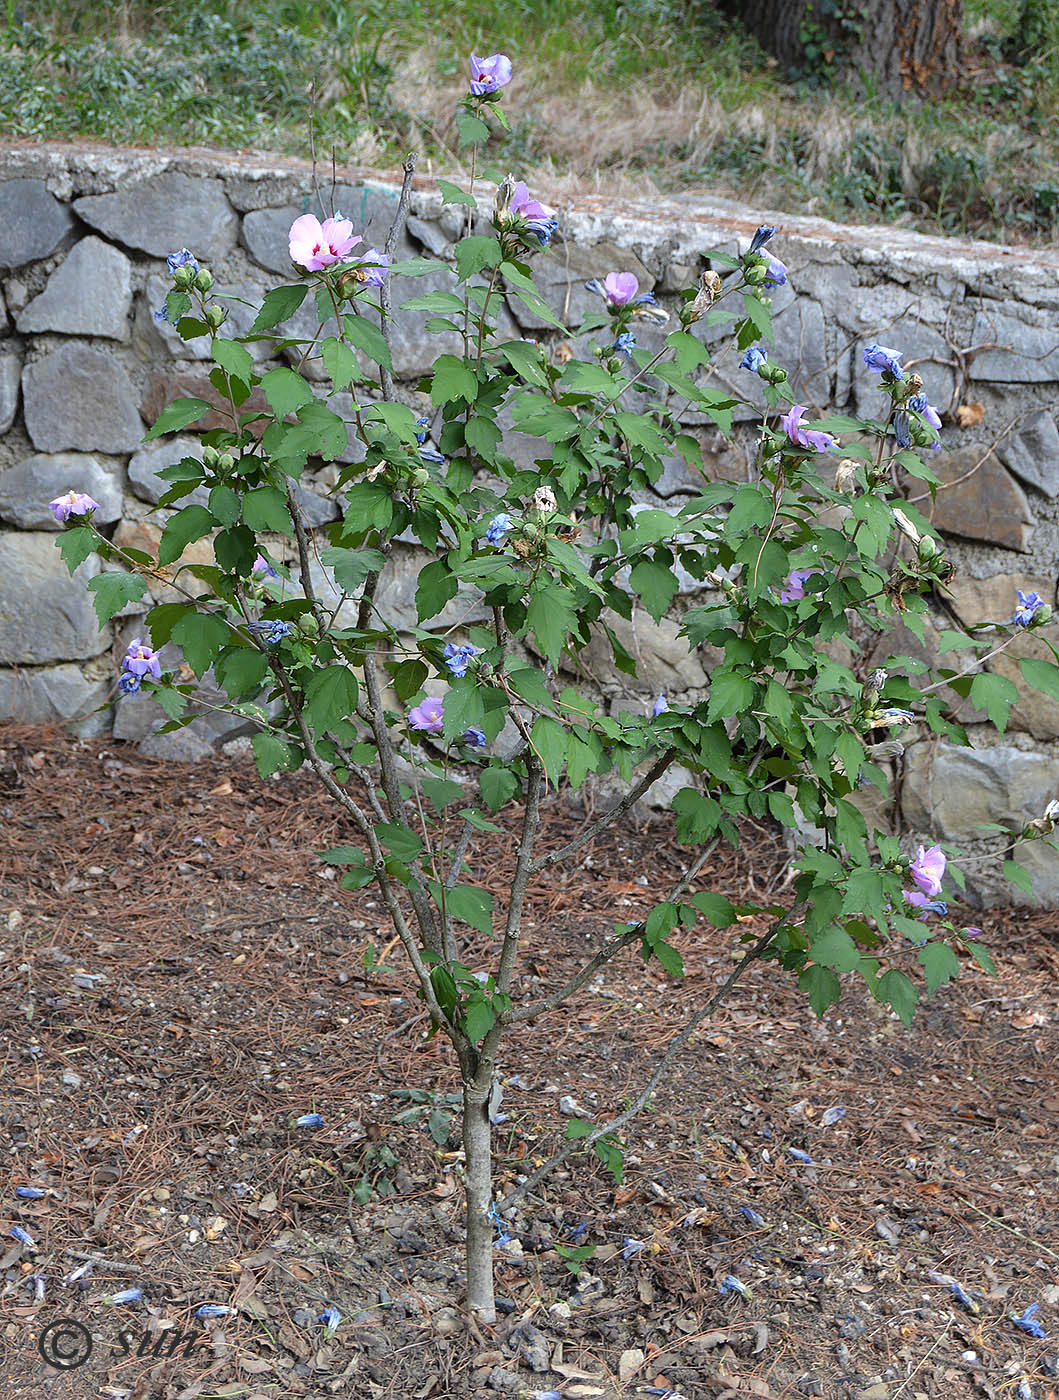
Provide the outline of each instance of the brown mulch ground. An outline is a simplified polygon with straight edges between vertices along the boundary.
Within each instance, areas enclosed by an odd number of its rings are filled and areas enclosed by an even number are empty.
[[[503,1314],[496,1328],[471,1325],[460,1305],[459,1140],[448,1119],[458,1080],[447,1043],[430,1038],[397,949],[369,973],[365,953],[383,954],[391,934],[372,891],[343,892],[312,853],[350,837],[307,775],[261,782],[249,762],[220,760],[193,766],[149,760],[128,746],[0,725],[0,998],[5,1180],[0,1193],[0,1394],[4,1400],[184,1400],[358,1397],[633,1396],[671,1389],[683,1397],[1055,1397],[1059,1347],[1059,980],[1059,914],[976,914],[1000,966],[995,980],[969,965],[922,1010],[911,1034],[856,987],[819,1022],[775,965],[755,966],[687,1052],[652,1108],[629,1129],[622,1186],[593,1158],[566,1164],[510,1223],[496,1259]],[[511,1037],[503,1064],[507,1121],[495,1137],[502,1186],[557,1148],[573,1101],[588,1118],[604,1119],[637,1091],[671,1034],[731,968],[735,938],[702,925],[677,937],[687,974],[679,984],[632,953],[605,968],[581,1003]],[[566,978],[618,919],[635,918],[683,868],[667,826],[623,827],[533,894],[520,987],[534,996]],[[699,884],[733,897],[782,887],[786,858],[774,832],[748,827],[742,849],[705,870]],[[91,1359],[71,1371],[44,1364],[37,1339],[58,1318],[81,1322],[94,1338]],[[577,819],[558,803],[546,811],[543,847],[569,839]],[[1023,1334],[1009,1316],[1036,1302],[1046,1341]],[[502,897],[515,843],[509,835],[487,883]],[[931,1272],[959,1281],[979,1311],[970,1313]],[[484,968],[490,949],[476,934],[466,962]],[[204,1301],[231,1307],[229,1316],[195,1321]],[[330,1338],[318,1316],[332,1304],[344,1318]],[[595,1250],[571,1268],[555,1246]],[[719,1293],[726,1275],[738,1276],[750,1294]],[[299,1129],[292,1120],[315,1110],[324,1126]],[[40,1201],[16,1198],[19,1184],[45,1189]],[[107,1301],[128,1287],[143,1291],[136,1303]]]

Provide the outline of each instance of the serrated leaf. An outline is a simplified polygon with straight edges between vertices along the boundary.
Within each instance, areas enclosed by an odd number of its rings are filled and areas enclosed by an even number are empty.
[[[906,975],[895,969],[891,969],[880,977],[873,989],[874,995],[879,1002],[889,1004],[905,1025],[910,1027],[919,997],[916,987]]]
[[[340,340],[334,337],[328,337],[321,343],[320,350],[322,364],[335,389],[340,390],[346,389],[356,379],[361,378],[356,358],[351,349]]]
[[[938,987],[955,978],[959,970],[958,960],[953,950],[947,943],[934,940],[918,951],[917,958],[924,970],[927,985],[928,995],[932,996]]]
[[[276,368],[267,372],[261,379],[261,385],[270,406],[279,419],[293,413],[300,407],[312,401],[314,395],[305,380],[291,369],[285,368]]]
[[[1017,703],[1019,696],[1017,688],[1007,677],[988,672],[981,672],[974,676],[969,693],[970,702],[977,707],[986,711],[990,720],[1000,733],[1005,732],[1011,705]]]
[[[158,561],[162,566],[178,560],[188,544],[207,535],[217,524],[210,512],[201,505],[189,505],[178,512],[165,525],[159,545]]]
[[[817,964],[813,964],[802,972],[798,979],[800,988],[807,994],[812,1009],[817,1016],[822,1016],[829,1006],[838,1003],[841,995],[841,985],[837,976],[830,968]]]
[[[521,789],[516,775],[504,767],[489,766],[479,771],[479,786],[483,801],[490,811],[495,813]]]
[[[463,282],[483,269],[497,267],[501,262],[502,254],[499,242],[495,237],[484,235],[474,235],[464,238],[456,245],[455,252],[459,281]]]
[[[244,523],[250,530],[280,533],[287,535],[293,534],[286,496],[275,487],[266,485],[251,490],[244,496],[242,511]]]
[[[318,733],[322,733],[353,713],[356,707],[358,689],[356,679],[352,671],[341,665],[331,665],[313,673],[305,685],[306,709],[310,722]]]
[[[71,574],[95,551],[98,539],[97,534],[86,525],[65,530],[58,538],[57,544],[66,566]]]
[[[128,603],[142,597],[146,589],[146,580],[139,574],[118,571],[99,574],[88,581],[87,587],[93,594],[93,604],[101,627]]]
[[[531,744],[540,759],[549,780],[553,785],[557,785],[566,756],[567,742],[566,730],[554,720],[546,716],[538,716],[530,733]]]
[[[448,180],[438,178],[437,183],[438,187],[441,192],[443,204],[460,204],[469,206],[473,208],[478,208],[473,196]]]
[[[443,354],[436,359],[431,389],[431,399],[436,406],[462,399],[471,404],[478,396],[479,384],[474,371],[460,359],[453,355]]]
[[[494,898],[492,894],[475,886],[457,884],[445,894],[445,906],[448,914],[491,938],[493,932],[492,917]]]
[[[185,660],[199,678],[204,675],[230,637],[231,631],[220,615],[195,611],[184,615],[171,629],[171,640],[181,647]]]
[[[307,284],[284,285],[270,290],[264,296],[262,305],[251,328],[251,333],[270,329],[288,319],[299,309],[309,289]]]
[[[159,416],[154,425],[143,438],[143,442],[148,442],[166,433],[177,431],[197,421],[213,410],[213,405],[201,399],[193,397],[183,397],[175,400],[166,407]]]
[[[1033,658],[1023,658],[1020,662],[1020,669],[1026,682],[1059,703],[1059,666],[1050,661]]]
[[[389,371],[393,369],[391,353],[382,331],[365,317],[355,314],[350,314],[343,317],[343,323],[346,335],[353,344],[371,359]]]
[[[234,340],[214,338],[211,350],[214,361],[229,374],[246,381],[252,376],[254,363],[251,355],[245,346]]]

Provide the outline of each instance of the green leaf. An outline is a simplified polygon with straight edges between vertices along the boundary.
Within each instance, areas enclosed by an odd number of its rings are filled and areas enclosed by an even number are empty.
[[[554,705],[551,695],[547,688],[545,678],[542,672],[535,668],[518,666],[508,674],[508,683],[515,693],[532,705],[539,709],[552,710]]]
[[[553,785],[557,785],[565,761],[567,746],[567,734],[565,729],[554,720],[545,716],[538,716],[531,731],[531,743],[542,763],[548,778]]]
[[[166,433],[177,431],[200,419],[213,410],[213,405],[201,399],[193,397],[183,397],[175,400],[166,407],[159,416],[154,425],[145,436],[143,441],[148,442]]]
[[[575,620],[574,604],[570,592],[550,580],[541,584],[532,594],[527,612],[527,625],[533,631],[538,649],[553,665],[557,665],[567,634]]]
[[[424,566],[419,572],[416,593],[417,616],[420,622],[435,617],[458,592],[459,588],[458,580],[453,576],[444,560],[437,559]]]
[[[94,595],[93,603],[101,627],[128,603],[142,597],[146,589],[146,580],[140,575],[122,571],[101,573],[88,581],[87,587]]]
[[[1021,672],[1026,682],[1059,703],[1059,666],[1050,661],[1032,658],[1023,658],[1020,663]]]
[[[958,959],[950,946],[942,941],[932,941],[918,952],[917,957],[925,972],[928,995],[932,996],[939,987],[957,976],[959,969]]]
[[[414,256],[410,258],[391,263],[390,268],[391,276],[419,277],[436,273],[439,268],[445,266],[444,262],[434,257]]]
[[[684,969],[681,955],[678,950],[665,941],[659,941],[652,946],[652,951],[664,970],[672,977],[681,979],[684,975]]]
[[[347,337],[359,349],[371,359],[389,371],[393,369],[391,353],[381,330],[365,317],[355,314],[349,314],[342,319]]]
[[[798,978],[801,989],[807,994],[812,1009],[817,1016],[822,1016],[829,1006],[838,1003],[841,993],[841,985],[837,976],[831,969],[815,963],[803,971]]]
[[[496,353],[507,358],[513,369],[522,379],[545,389],[548,387],[548,379],[541,361],[541,351],[538,345],[522,341],[510,341],[496,347]]]
[[[158,561],[161,566],[178,560],[188,544],[207,535],[218,524],[208,510],[200,505],[190,505],[182,509],[167,522],[159,544]]]
[[[254,363],[251,355],[245,346],[234,340],[214,338],[211,351],[214,361],[229,374],[246,381],[252,376]]]
[[[209,494],[209,511],[216,521],[225,526],[231,526],[239,520],[241,505],[240,498],[232,488],[221,483],[212,488]]]
[[[321,343],[320,350],[322,364],[335,389],[342,390],[361,377],[355,356],[348,346],[335,337],[328,337]]]
[[[264,297],[262,305],[251,328],[251,333],[267,330],[288,319],[299,309],[309,289],[308,284],[283,285],[269,290]]]
[[[256,765],[260,776],[264,778],[279,770],[290,766],[294,760],[290,745],[279,736],[263,731],[253,736],[251,742],[255,755]]]
[[[446,911],[452,916],[489,937],[493,934],[492,915],[494,904],[494,896],[487,891],[474,886],[458,884],[446,893],[445,902]]]
[[[1032,879],[1029,873],[1021,863],[1008,859],[1003,862],[1002,868],[1004,877],[1028,894],[1032,899],[1036,899]]]
[[[854,971],[860,964],[861,954],[853,940],[846,931],[837,925],[831,924],[810,939],[809,955],[816,962],[840,972]]]
[[[906,975],[895,969],[889,969],[878,981],[872,990],[878,1002],[889,1004],[907,1027],[911,1025],[919,995],[916,987]]]
[[[171,639],[181,647],[185,660],[199,678],[203,676],[231,636],[231,631],[219,614],[196,612],[187,613],[172,627]]]
[[[267,656],[253,647],[234,647],[219,657],[215,664],[217,679],[232,700],[236,700],[255,695],[260,689],[270,669]]]
[[[567,329],[537,290],[531,278],[524,273],[512,262],[506,261],[501,264],[501,272],[514,295],[525,305],[532,310],[549,325],[560,330]]]
[[[418,430],[417,418],[410,408],[403,404],[386,402],[374,402],[365,411],[364,416],[367,421],[378,421],[384,423],[389,430],[410,446],[415,443]],[[387,493],[384,486],[382,492]]]
[[[466,307],[464,300],[452,292],[436,291],[405,301],[401,306],[401,311],[421,311],[445,315],[462,315]]]
[[[409,862],[417,858],[423,850],[422,840],[412,831],[403,825],[394,823],[377,823],[374,829],[379,840],[394,857],[400,861]]]
[[[722,669],[713,672],[710,682],[709,700],[707,714],[707,722],[712,723],[716,720],[743,713],[751,707],[755,694],[755,686],[750,679],[734,671]]]
[[[679,588],[675,575],[666,565],[653,559],[642,558],[630,571],[629,582],[631,589],[639,595],[647,611],[657,624],[668,609]]]
[[[479,774],[479,785],[483,801],[491,812],[495,813],[519,791],[520,786],[516,775],[506,768],[491,765],[482,769]]]
[[[680,790],[672,800],[672,809],[677,815],[675,828],[678,841],[691,844],[707,840],[717,829],[723,814],[721,807],[714,799],[693,788],[687,787]]]
[[[483,121],[462,108],[455,113],[455,119],[459,140],[459,148],[469,145],[482,143],[489,138],[489,126]]]
[[[490,1002],[482,993],[469,996],[461,1023],[462,1029],[472,1043],[478,1044],[492,1028],[496,1020],[496,1015]]]
[[[279,419],[293,413],[299,408],[313,401],[314,395],[305,380],[291,369],[285,368],[277,368],[269,371],[262,377],[261,386],[272,409]]]
[[[399,700],[404,704],[424,685],[429,674],[427,666],[417,658],[411,658],[392,666],[390,670],[394,690]]]
[[[437,357],[431,390],[431,399],[436,406],[461,399],[471,404],[477,398],[479,387],[478,379],[473,370],[460,359],[452,355],[445,354]]]
[[[477,208],[476,201],[473,196],[448,180],[439,178],[436,183],[442,194],[442,204],[461,204]]]
[[[352,671],[341,665],[332,665],[315,672],[304,686],[308,719],[319,735],[353,713],[356,707],[358,689],[356,679]]]
[[[285,495],[275,487],[266,485],[253,489],[246,494],[243,500],[243,521],[253,531],[269,531],[288,535],[292,535],[292,525]]]
[[[444,720],[443,737],[450,741],[458,739],[468,727],[482,727],[484,712],[483,692],[471,675],[454,681],[444,698]]]
[[[366,548],[355,550],[329,546],[320,553],[321,562],[332,569],[337,583],[344,592],[352,594],[357,592],[369,574],[381,571],[385,564],[385,556],[376,548]]]
[[[318,853],[320,859],[325,863],[338,866],[345,865],[364,865],[365,857],[361,850],[352,846],[344,845]]]
[[[600,396],[610,399],[619,393],[619,385],[615,378],[599,364],[591,364],[574,359],[569,361],[564,368],[560,377],[562,388],[567,392]]]
[[[464,794],[463,787],[458,783],[450,779],[443,778],[423,777],[421,781],[421,786],[424,793],[438,812],[443,811],[445,807],[463,799]]]
[[[90,527],[80,526],[65,530],[58,538],[58,547],[69,571],[72,575],[78,566],[96,550],[98,535]]]
[[[483,235],[473,235],[464,238],[457,244],[455,250],[458,273],[458,281],[463,282],[486,267],[495,268],[500,264],[502,257],[499,241],[494,237]]]
[[[1008,678],[989,672],[982,672],[974,676],[970,689],[969,697],[973,705],[986,711],[990,720],[1001,734],[1005,731],[1011,705],[1018,702],[1019,696],[1017,688]]]

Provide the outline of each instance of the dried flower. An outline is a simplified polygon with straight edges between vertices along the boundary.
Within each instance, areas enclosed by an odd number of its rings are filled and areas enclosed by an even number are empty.
[[[317,1112],[312,1112],[298,1117],[295,1121],[295,1126],[301,1127],[316,1128],[322,1127],[324,1121],[322,1115]]]

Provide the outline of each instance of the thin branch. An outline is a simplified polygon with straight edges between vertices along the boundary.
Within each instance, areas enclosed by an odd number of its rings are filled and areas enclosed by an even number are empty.
[[[510,1207],[533,1191],[550,1172],[575,1152],[583,1150],[602,1138],[618,1131],[642,1110],[674,1061],[703,1020],[710,1016],[727,995],[749,965],[764,953],[781,927],[790,922],[803,907],[800,902],[773,923],[748,949],[732,971],[708,1002],[690,1018],[681,1031],[673,1038],[647,1083],[629,1108],[615,1118],[596,1127],[591,1133],[568,1142],[520,1185],[506,1195],[499,1204],[499,1209]]]
[[[616,805],[594,822],[564,847],[534,861],[530,868],[530,873],[535,874],[567,858],[583,846],[614,821],[622,816],[671,765],[678,755],[676,749],[668,749],[657,759],[647,771]]]
[[[505,995],[509,992],[517,955],[525,899],[533,868],[532,853],[540,822],[540,800],[543,784],[543,766],[536,752],[529,748],[526,755],[528,777],[525,804],[516,865],[511,885],[504,939],[496,981],[497,990]]]
[[[413,151],[406,156],[403,168],[404,176],[397,210],[387,236],[383,250],[388,259],[392,256],[407,216],[411,196],[412,182],[417,160],[417,152]],[[387,275],[383,280],[380,290],[381,320],[381,331],[389,347],[390,341],[391,298],[390,279]],[[380,385],[384,399],[392,400],[394,396],[394,385],[391,372],[384,366],[380,365]]]

